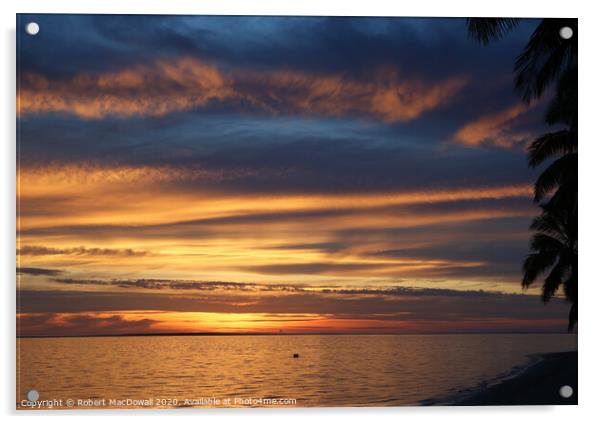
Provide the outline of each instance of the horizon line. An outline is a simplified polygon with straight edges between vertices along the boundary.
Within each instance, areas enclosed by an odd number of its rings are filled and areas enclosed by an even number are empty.
[[[154,333],[137,333],[103,334],[71,335],[17,335],[16,339],[49,338],[81,338],[104,337],[148,337],[157,336],[161,337],[172,336],[180,337],[189,336],[305,336],[309,335],[332,336],[339,336],[344,335],[355,336],[359,335],[380,336],[405,336],[428,335],[498,335],[521,334],[538,334],[555,335],[572,334],[577,335],[577,332],[547,331],[504,331],[500,332],[431,332],[427,333],[421,332],[414,333],[410,332],[404,333],[394,333],[390,332],[384,333],[356,332],[310,332],[304,333],[300,332],[292,333],[268,332],[176,332]]]

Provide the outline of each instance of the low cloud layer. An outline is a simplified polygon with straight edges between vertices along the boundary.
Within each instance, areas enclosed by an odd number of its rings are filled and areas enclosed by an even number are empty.
[[[96,314],[84,314],[64,315],[51,313],[49,314],[40,314],[22,315],[18,317],[18,334],[20,337],[37,336],[66,336],[99,335],[142,333],[151,331],[152,325],[158,322],[149,318],[135,319],[126,319],[120,315],[111,315],[111,314],[100,316]]]
[[[418,329],[428,332],[453,331],[485,332],[492,331],[540,331],[555,332],[564,330],[567,305],[556,299],[544,306],[537,296],[445,290],[421,290],[399,287],[388,289],[342,289],[313,292],[305,290],[276,294],[261,291],[247,294],[224,292],[202,295],[142,293],[94,292],[62,291],[22,292],[19,313],[24,319],[20,327],[23,335],[46,335],[69,331],[61,322],[48,322],[46,318],[57,314],[66,316],[113,315],[136,317],[145,316],[154,321],[152,328],[141,329],[145,332],[186,331],[240,331],[244,328],[257,331],[257,322],[261,321],[263,330],[278,332],[287,320],[289,331],[327,331],[360,332],[377,328],[385,332],[414,332]],[[131,326],[115,328],[91,325],[87,334],[106,334],[132,331]],[[36,326],[30,321],[36,318],[47,323]]]

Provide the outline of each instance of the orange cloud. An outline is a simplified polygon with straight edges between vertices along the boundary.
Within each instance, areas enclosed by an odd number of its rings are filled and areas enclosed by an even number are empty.
[[[182,59],[176,62],[159,61],[150,66],[141,65],[118,72],[95,75],[89,74],[80,74],[69,80],[52,81],[42,75],[32,74],[25,74],[17,98],[17,110],[20,115],[55,112],[69,114],[88,119],[96,119],[112,116],[128,117],[133,116],[159,116],[203,106],[213,100],[221,100],[235,96],[229,82],[224,79],[217,68],[191,59]]]
[[[342,75],[312,75],[300,72],[279,71],[271,73],[251,73],[239,79],[257,86],[259,93],[263,87],[268,91],[260,96],[253,98],[253,102],[275,113],[286,109],[291,113],[300,113],[310,115],[344,116],[353,114],[370,116],[388,122],[402,122],[415,119],[424,113],[446,103],[467,83],[466,78],[458,77],[430,85],[420,81],[402,81],[395,72],[377,73],[371,81],[360,81],[348,78]]]
[[[519,185],[488,187],[464,187],[448,189],[386,192],[325,194],[313,193],[286,193],[264,194],[222,193],[205,188],[200,184],[193,189],[179,185],[184,181],[206,182],[231,178],[231,174],[219,171],[162,166],[158,167],[140,166],[93,167],[69,165],[19,169],[18,201],[21,209],[18,225],[20,229],[45,227],[50,225],[157,224],[189,220],[212,219],[263,213],[285,213],[336,210],[345,210],[356,213],[354,216],[338,217],[330,228],[356,225],[359,213],[371,214],[362,217],[363,225],[383,225],[393,220],[392,214],[380,209],[421,204],[528,197],[533,193],[530,185]],[[410,213],[402,217],[398,211],[393,214],[396,220],[403,218],[405,225],[420,225],[435,221],[479,219],[486,215],[507,215],[509,211],[500,210],[490,212],[480,211],[429,215]],[[264,224],[276,231],[279,221]],[[295,227],[289,222],[283,225],[290,229]],[[227,223],[232,229],[237,223]],[[239,177],[245,175],[246,171],[240,171]]]
[[[203,186],[202,181],[228,177],[218,172],[182,168],[121,166],[111,167],[60,166],[19,168],[18,260],[21,267],[69,270],[68,278],[112,276],[119,278],[142,278],[150,274],[158,278],[203,279],[215,281],[259,281],[272,283],[297,282],[318,283],[332,281],[364,284],[368,278],[387,279],[403,277],[422,278],[439,278],[456,275],[463,269],[468,270],[466,280],[488,281],[476,271],[488,267],[483,261],[436,258],[379,256],[376,252],[441,243],[458,236],[440,229],[428,232],[428,241],[421,236],[395,237],[394,229],[416,229],[506,218],[530,217],[533,213],[528,199],[532,189],[529,185],[486,187],[465,187],[413,191],[338,193],[246,193],[223,191]],[[46,284],[44,278],[21,276],[24,286],[40,288]],[[501,207],[495,199],[524,198],[525,206]],[[445,203],[466,202],[483,202],[467,208],[446,210]],[[312,245],[341,244],[333,249],[312,248]],[[497,237],[525,237],[524,234],[505,234]],[[509,279],[496,277],[496,283],[507,283]],[[508,283],[520,290],[513,280]],[[306,246],[285,248],[293,244]]]
[[[157,116],[204,107],[214,103],[229,104],[241,110],[250,109],[276,114],[298,114],[312,116],[341,116],[352,115],[365,116],[389,122],[409,121],[448,102],[467,82],[466,78],[457,77],[431,84],[413,80],[403,80],[393,72],[375,74],[371,80],[365,81],[349,78],[342,74],[329,74],[317,75],[296,71],[269,71],[261,72],[245,69],[237,69],[227,73],[210,64],[191,58],[182,58],[171,62],[161,61],[101,74],[79,74],[70,79],[52,80],[37,74],[27,74],[22,77],[17,97],[18,116],[48,113],[64,113],[87,119],[99,119],[108,117]]]
[[[527,105],[523,103],[519,103],[498,113],[484,116],[470,123],[459,130],[454,136],[455,141],[466,146],[475,147],[490,144],[498,147],[509,148],[521,142],[530,137],[529,133],[514,131],[513,126],[515,120],[525,114],[534,105]]]
[[[384,87],[379,87],[372,98],[372,109],[374,113],[381,116],[386,121],[408,121],[416,118],[426,111],[434,109],[449,99],[466,84],[466,80],[461,78],[449,80],[442,84],[436,85],[432,87],[426,87],[419,83],[410,83],[394,84]]]

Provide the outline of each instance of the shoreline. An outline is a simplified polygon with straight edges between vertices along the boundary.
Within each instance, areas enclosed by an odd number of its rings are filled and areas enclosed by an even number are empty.
[[[495,405],[499,406],[508,405],[578,405],[577,362],[577,350],[567,352],[558,352],[532,355],[532,359],[524,366],[515,368],[509,373],[484,383],[477,387],[462,392],[442,400],[432,402],[427,404],[436,405],[472,406]],[[559,394],[560,387],[567,385],[573,387],[573,395],[569,398],[564,398]]]

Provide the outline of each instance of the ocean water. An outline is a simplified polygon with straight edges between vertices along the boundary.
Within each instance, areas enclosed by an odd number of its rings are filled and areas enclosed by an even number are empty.
[[[30,409],[21,403],[32,388],[39,392],[39,401],[54,400],[56,407],[102,408],[121,407],[228,407],[267,406],[271,407],[416,405],[440,400],[500,377],[527,365],[537,353],[576,350],[576,336],[567,334],[481,334],[477,335],[338,335],[254,336],[162,336],[17,339],[17,408]]]

